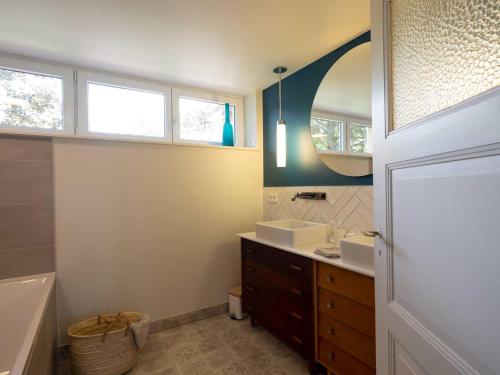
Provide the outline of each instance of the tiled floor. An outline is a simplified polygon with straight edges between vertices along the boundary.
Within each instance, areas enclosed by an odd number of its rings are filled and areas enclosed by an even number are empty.
[[[304,375],[309,373],[305,361],[272,335],[260,327],[252,328],[248,319],[241,321],[233,321],[226,314],[196,322],[152,335],[143,351],[139,353],[138,364],[128,375],[199,375],[250,375]],[[67,362],[60,366],[59,375],[69,374]]]

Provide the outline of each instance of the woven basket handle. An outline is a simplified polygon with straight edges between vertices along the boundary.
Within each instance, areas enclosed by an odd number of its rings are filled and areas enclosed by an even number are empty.
[[[127,335],[130,328],[130,326],[131,322],[129,318],[121,313],[118,313],[117,315],[110,319],[109,319],[98,314],[97,317],[97,322],[99,325],[103,321],[107,323],[108,323],[108,325],[104,332],[102,336],[101,340],[103,343],[107,335],[112,328],[114,323],[115,323],[120,320],[125,320],[127,325],[127,329],[125,331],[125,336]]]

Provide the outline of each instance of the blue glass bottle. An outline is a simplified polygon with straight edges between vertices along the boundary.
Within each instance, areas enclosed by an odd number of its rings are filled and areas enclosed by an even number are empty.
[[[223,134],[222,145],[225,146],[234,146],[234,139],[233,126],[230,121],[230,108],[229,103],[225,103],[225,122],[223,128]]]

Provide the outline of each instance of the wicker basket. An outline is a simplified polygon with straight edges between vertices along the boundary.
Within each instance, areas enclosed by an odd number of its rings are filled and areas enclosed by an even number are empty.
[[[137,363],[137,353],[138,349],[134,340],[133,334],[130,330],[130,324],[141,319],[143,314],[132,312],[125,312],[113,315],[109,314],[96,316],[76,324],[68,328],[72,374],[79,375],[119,375],[123,374],[132,368]]]

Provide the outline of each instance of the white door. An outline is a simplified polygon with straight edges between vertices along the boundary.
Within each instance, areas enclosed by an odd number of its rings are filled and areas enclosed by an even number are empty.
[[[373,102],[375,227],[380,233],[376,246],[376,290],[377,370],[378,375],[395,374],[500,374],[500,123],[499,52],[498,28],[500,11],[497,0],[439,0],[391,0],[372,0]],[[490,46],[481,44],[481,33],[491,33]],[[490,64],[473,65],[474,47],[477,59],[487,58]],[[472,25],[475,31],[466,30],[469,26],[461,17],[476,18]],[[450,46],[447,38],[461,34],[464,39],[455,39],[456,44]],[[457,76],[463,75],[462,80],[449,76],[450,71]],[[451,30],[446,30],[446,22],[454,24]],[[393,35],[394,28],[399,28],[401,34]],[[497,24],[491,31],[485,28]]]

